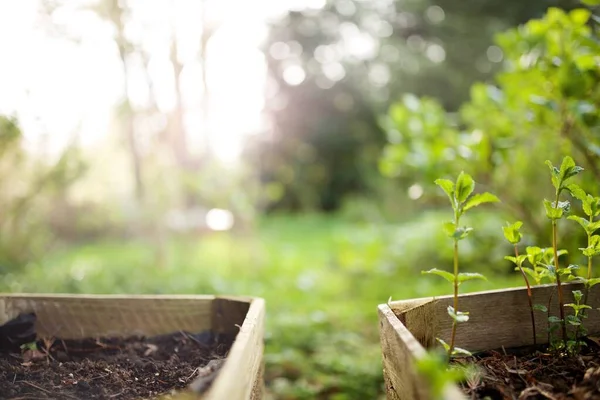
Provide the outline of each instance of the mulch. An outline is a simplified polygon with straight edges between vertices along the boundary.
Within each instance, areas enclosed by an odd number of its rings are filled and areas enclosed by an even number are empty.
[[[532,400],[544,399],[559,400],[583,400],[600,399],[600,345],[596,338],[588,338],[580,354],[576,356],[570,356],[563,354],[552,354],[543,347],[536,347],[531,346],[513,349],[502,349],[485,352],[461,359],[455,359],[452,363],[474,363],[478,368],[476,373],[470,374],[470,378],[461,384],[464,392],[472,399],[478,399],[501,400],[505,399]]]

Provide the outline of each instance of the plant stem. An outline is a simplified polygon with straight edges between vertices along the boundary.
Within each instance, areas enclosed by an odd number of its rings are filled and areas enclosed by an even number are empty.
[[[587,275],[587,280],[585,284],[584,295],[583,300],[583,304],[587,304],[587,301],[589,293],[590,288],[589,281],[592,277],[592,256],[588,256]],[[591,245],[591,240],[592,234],[587,233],[588,239],[588,247],[592,246]],[[582,309],[582,318],[585,317],[586,309]],[[592,223],[593,221],[593,216],[589,216],[589,222]]]
[[[458,239],[454,238],[454,259],[453,263],[454,279],[454,299],[453,297],[454,312],[458,314],[458,283],[459,285],[458,276],[459,272],[458,255]],[[457,322],[455,318],[453,321],[450,345],[448,351],[448,359],[450,359],[454,349],[455,343],[456,334],[457,326]],[[455,226],[458,227],[460,216],[458,208],[455,212]]]
[[[557,286],[559,307],[560,317],[561,321],[562,335],[563,342],[567,343],[566,342],[567,338],[566,328],[566,324],[564,312],[564,300],[559,270],[558,250],[557,249],[557,223],[554,218],[552,221],[552,240],[555,270]],[[555,205],[556,208],[558,208],[559,195],[559,191],[557,191]]]
[[[522,263],[518,261],[519,255],[517,244],[515,244],[514,247],[517,264],[521,272],[526,284],[527,290],[528,299],[530,310],[531,319],[533,336],[533,344],[537,346],[537,339],[535,321],[534,311],[533,304],[531,287],[527,277],[522,267]]]

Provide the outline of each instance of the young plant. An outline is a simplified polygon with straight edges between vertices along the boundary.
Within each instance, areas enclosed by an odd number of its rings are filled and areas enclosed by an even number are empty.
[[[581,301],[584,296],[582,292],[578,290],[572,292],[574,297],[575,303],[565,304],[565,307],[573,308],[574,314],[567,317],[567,323],[575,328],[573,335],[567,342],[566,350],[571,354],[578,354],[581,348],[581,346],[586,344],[581,339],[582,336],[586,334],[586,330],[583,325],[583,318],[585,318],[585,310],[592,308]]]
[[[551,220],[552,226],[552,240],[553,258],[554,264],[551,271],[556,277],[560,317],[560,321],[563,343],[567,340],[566,326],[564,308],[564,299],[563,290],[561,282],[561,275],[565,272],[571,272],[561,270],[559,265],[558,244],[557,221],[570,211],[570,205],[569,201],[560,201],[560,196],[563,191],[571,192],[572,190],[576,190],[577,186],[566,184],[571,178],[581,172],[583,168],[576,165],[571,157],[565,156],[561,164],[560,169],[553,166],[550,161],[545,161],[551,171],[551,177],[552,183],[555,189],[555,197],[554,201],[544,200],[544,204],[547,218]]]
[[[528,246],[526,249],[526,259],[531,267],[522,266],[523,271],[533,279],[536,285],[541,285],[543,280],[546,279],[553,281],[554,279],[546,265],[552,264],[552,249],[546,248],[542,248],[535,246]],[[567,253],[566,250],[559,250],[558,253],[559,257],[562,255]]]
[[[437,340],[443,345],[447,352],[448,358],[456,354],[470,354],[468,351],[455,347],[455,343],[457,324],[469,320],[468,312],[459,312],[458,301],[458,289],[460,284],[466,281],[476,279],[485,279],[484,275],[477,273],[459,273],[459,242],[467,237],[473,229],[469,227],[460,225],[460,220],[467,210],[485,203],[498,202],[499,198],[489,192],[472,195],[475,185],[473,177],[461,171],[455,182],[445,179],[438,179],[434,182],[439,185],[449,198],[453,211],[453,220],[444,224],[443,228],[445,232],[454,242],[453,255],[453,273],[433,268],[422,273],[439,275],[453,284],[454,291],[453,298],[453,306],[448,306],[448,314],[453,320],[450,344],[438,338]]]
[[[537,338],[535,322],[533,299],[531,288],[527,275],[523,267],[523,262],[528,258],[526,254],[520,256],[518,249],[518,245],[522,239],[522,235],[520,229],[523,223],[520,220],[512,224],[507,223],[507,226],[503,227],[503,232],[505,237],[514,247],[515,256],[506,256],[505,259],[513,262],[521,273],[525,282],[527,289],[528,300],[530,311],[531,322],[532,326],[533,340],[534,345],[537,345]]]
[[[583,281],[585,288],[583,303],[587,302],[589,291],[595,284],[600,283],[600,278],[593,278],[593,262],[592,260],[594,256],[600,255],[600,235],[594,234],[600,227],[600,221],[593,220],[600,215],[600,198],[587,194],[580,188],[572,185],[571,194],[581,201],[583,210],[588,219],[573,215],[568,217],[568,219],[578,222],[585,231],[587,235],[587,247],[579,249],[587,259],[587,269],[585,278],[581,277],[580,280]]]

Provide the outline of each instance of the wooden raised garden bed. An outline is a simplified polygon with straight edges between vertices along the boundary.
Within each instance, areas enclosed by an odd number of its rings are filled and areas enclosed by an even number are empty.
[[[66,399],[85,398],[131,398],[131,388],[142,388],[139,397],[196,398],[207,400],[255,400],[263,398],[263,338],[265,307],[264,300],[257,298],[184,295],[175,296],[67,295],[0,294],[0,335],[8,322],[35,312],[35,320],[31,325],[40,348],[27,356],[27,350],[0,351],[0,360],[6,364],[0,368],[0,392],[3,398],[52,398],[61,392]],[[123,389],[114,393],[105,391],[106,380],[120,363],[129,364],[131,360],[133,368],[122,375]],[[206,354],[198,359],[188,359],[191,364],[183,377],[173,375],[186,358],[184,353],[188,351]],[[33,379],[52,367],[53,379],[45,385]],[[80,374],[81,369],[68,369],[75,361],[96,372],[91,377]],[[170,377],[177,384],[166,392],[159,386]],[[154,362],[153,356],[171,364],[166,366]],[[131,351],[133,361],[124,355],[125,349]],[[127,338],[140,338],[141,342],[130,343]],[[100,358],[106,348],[113,350]],[[121,357],[120,361],[102,357]],[[143,374],[151,369],[150,377]],[[87,355],[96,357],[91,362]],[[134,353],[144,346],[140,354]]]
[[[426,349],[437,345],[436,337],[449,341],[451,330],[452,320],[448,318],[447,307],[452,304],[452,296],[443,296],[392,302],[378,306],[381,345],[383,358],[383,367],[388,400],[431,400],[427,386],[415,370],[415,361],[425,355]],[[474,353],[481,351],[509,349],[532,345],[532,329],[526,291],[524,287],[459,295],[461,308],[470,312],[469,322],[458,326],[456,344]],[[551,298],[551,309],[555,315],[558,308],[555,291],[556,285],[544,285],[532,288],[534,303],[546,305]],[[600,312],[591,312],[585,322],[589,336],[599,335],[600,331]],[[463,400],[468,398],[457,385],[450,385],[446,391],[443,399],[452,400]],[[594,309],[600,307],[600,284],[590,291],[588,302]],[[536,319],[536,332],[545,333],[548,327],[548,322],[543,313],[539,313]],[[570,302],[574,299],[570,290],[583,289],[581,284],[564,284],[565,302]],[[548,342],[544,335],[538,339],[538,344]]]

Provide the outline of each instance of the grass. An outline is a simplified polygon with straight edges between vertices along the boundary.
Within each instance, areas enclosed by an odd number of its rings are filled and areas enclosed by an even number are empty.
[[[293,216],[283,215],[264,218],[252,234],[216,233],[195,237],[171,237],[167,244],[162,268],[157,266],[156,247],[142,240],[97,242],[50,253],[42,263],[30,265],[20,274],[6,276],[0,283],[0,290],[19,292],[126,293],[205,293],[250,295],[263,297],[267,300],[266,377],[270,397],[280,399],[383,399],[383,383],[378,339],[376,306],[388,300],[446,294],[445,282],[420,275],[421,270],[450,265],[451,243],[439,236],[439,214],[427,213],[415,221],[399,226],[345,220],[336,216],[310,215]],[[466,284],[463,290],[472,291],[521,285],[518,274],[499,275],[484,269],[491,281]],[[476,225],[484,225],[480,236],[501,240],[501,224],[492,215],[478,221]],[[464,248],[465,268],[476,266],[481,261],[475,246]]]

